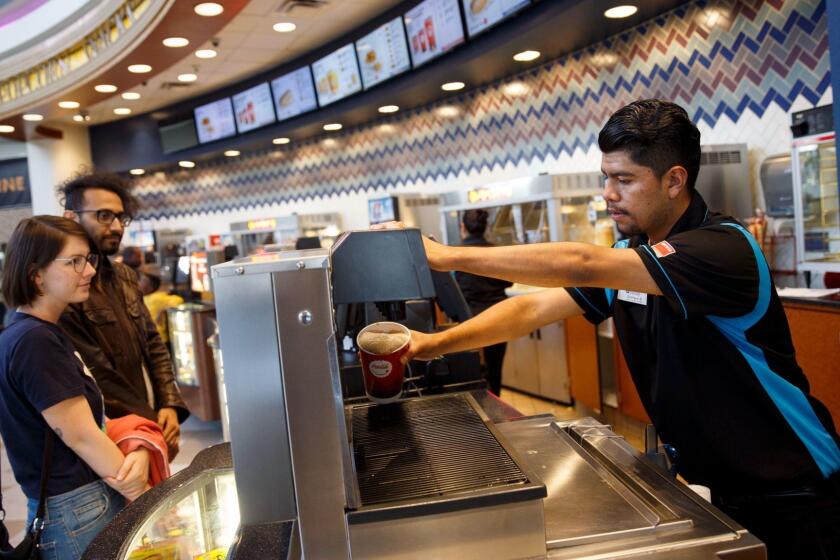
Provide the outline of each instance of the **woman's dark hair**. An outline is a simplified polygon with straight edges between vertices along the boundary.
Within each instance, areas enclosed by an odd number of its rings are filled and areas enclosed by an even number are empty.
[[[89,189],[101,189],[114,193],[120,198],[125,212],[134,218],[139,207],[138,201],[131,192],[132,186],[130,182],[118,175],[107,173],[89,173],[79,174],[59,186],[58,190],[66,210],[76,211],[82,209],[84,192]]]
[[[70,236],[79,237],[90,245],[90,239],[82,226],[73,220],[61,217],[46,215],[40,215],[22,220],[16,227],[8,243],[6,251],[6,263],[2,280],[2,292],[7,306],[14,307],[31,304],[37,297],[43,295],[37,287],[34,278],[38,271],[47,267],[61,252]]]
[[[489,215],[487,211],[479,209],[472,209],[466,211],[463,216],[462,221],[465,228],[469,234],[480,237],[484,236],[486,229]]]
[[[683,108],[671,102],[655,99],[635,101],[616,111],[609,119],[600,132],[598,142],[602,153],[609,153],[617,151],[626,151],[631,160],[638,165],[650,168],[660,179],[672,166],[683,166],[688,172],[687,185],[689,192],[693,192],[700,165],[700,133]]]

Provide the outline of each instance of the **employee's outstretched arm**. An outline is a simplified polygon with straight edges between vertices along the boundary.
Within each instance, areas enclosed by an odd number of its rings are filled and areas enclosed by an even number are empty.
[[[507,299],[491,307],[475,317],[448,330],[431,334],[413,332],[408,352],[403,359],[407,361],[413,359],[429,360],[441,355],[461,351],[475,349],[517,338],[548,324],[583,313],[581,309],[563,288],[555,288]]]

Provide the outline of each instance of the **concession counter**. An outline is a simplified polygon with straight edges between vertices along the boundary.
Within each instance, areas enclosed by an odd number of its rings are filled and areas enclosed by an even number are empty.
[[[202,451],[188,469],[148,492],[116,517],[85,553],[84,559],[283,559],[538,558],[762,559],[767,557],[760,542],[602,424],[590,418],[561,423],[549,415],[525,417],[482,390],[413,396],[388,405],[345,402],[342,391],[334,314],[335,305],[364,302],[391,304],[428,297],[432,281],[418,230],[349,232],[331,248],[254,257],[216,266],[213,271],[230,415],[231,442]],[[362,261],[375,263],[364,268],[352,265]]]

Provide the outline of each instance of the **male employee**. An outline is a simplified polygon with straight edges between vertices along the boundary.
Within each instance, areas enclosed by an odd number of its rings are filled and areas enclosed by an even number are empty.
[[[446,246],[424,239],[429,264],[436,270],[456,270],[551,288],[540,293],[508,299],[455,328],[436,334],[414,333],[407,357],[422,359],[514,339],[547,324],[581,313],[595,324],[611,316],[639,394],[662,439],[677,447],[680,473],[690,482],[708,485],[712,490],[714,503],[767,543],[771,558],[840,558],[840,447],[828,409],[810,395],[808,382],[797,364],[787,322],[766,263],[755,240],[734,219],[711,212],[694,188],[700,161],[700,134],[681,107],[658,99],[633,102],[613,114],[599,135],[608,212],[627,239],[610,248],[571,242],[484,248]]]
[[[134,413],[157,422],[161,427],[170,451],[170,461],[177,453],[180,435],[180,424],[189,414],[175,381],[169,354],[142,299],[135,272],[123,264],[100,258],[100,264],[88,301],[69,306],[59,322],[70,336],[74,345],[92,372],[104,396],[106,413],[111,418]],[[118,252],[123,233],[133,217],[137,204],[127,183],[117,176],[102,174],[80,175],[59,187],[64,198],[65,216],[80,223],[103,256],[112,256]]]

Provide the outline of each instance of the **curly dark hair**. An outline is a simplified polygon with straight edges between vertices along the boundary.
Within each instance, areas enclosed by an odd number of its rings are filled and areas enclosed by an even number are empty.
[[[58,191],[64,206],[65,210],[76,211],[82,209],[83,197],[85,191],[89,189],[100,189],[112,192],[120,198],[125,212],[134,217],[139,209],[139,202],[131,192],[133,185],[126,179],[116,174],[100,172],[81,172],[58,186]]]
[[[700,165],[700,133],[683,108],[674,103],[657,99],[647,99],[630,103],[614,113],[600,132],[598,139],[599,146],[603,154],[621,150],[627,151],[631,160],[638,165],[650,168],[658,177],[662,177],[667,170],[676,165],[682,166],[687,170],[688,176],[687,185],[689,192],[693,191]]]

